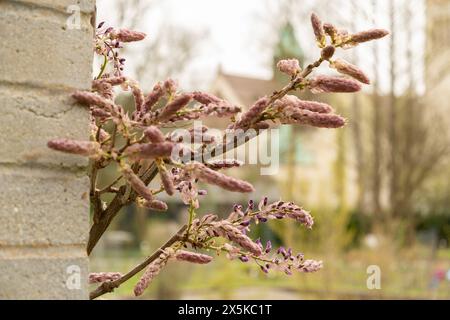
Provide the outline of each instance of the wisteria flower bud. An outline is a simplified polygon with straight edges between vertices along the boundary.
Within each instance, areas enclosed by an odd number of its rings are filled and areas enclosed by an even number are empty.
[[[296,110],[288,115],[287,118],[283,117],[279,120],[283,123],[297,124],[301,124],[308,125],[321,128],[339,128],[345,126],[345,119],[338,115],[334,114],[324,113],[312,112],[308,110]]]
[[[241,112],[241,108],[235,105],[233,105],[226,101],[223,100],[219,102],[213,102],[209,104],[205,110],[205,114],[212,116],[222,117],[226,117],[233,116],[238,113]]]
[[[114,281],[121,278],[122,276],[122,274],[118,272],[101,272],[99,273],[90,273],[89,276],[89,283],[91,284],[96,283],[100,283],[108,281]]]
[[[338,93],[339,92],[356,92],[361,90],[361,85],[357,82],[353,80],[340,77],[337,77],[321,75],[313,79],[309,82],[309,87],[313,93],[332,92]]]
[[[252,122],[256,120],[261,113],[265,110],[268,104],[269,100],[267,97],[263,97],[256,101],[249,109],[249,110],[242,114],[241,119],[234,125],[235,129],[240,128],[247,128]]]
[[[267,241],[266,245],[265,252],[268,253],[272,250],[272,245],[270,240],[268,241]]]
[[[330,63],[330,66],[334,68],[339,72],[346,75],[350,76],[359,81],[366,84],[370,84],[370,80],[362,70],[361,70],[356,66],[342,59],[336,59]]]
[[[241,161],[233,159],[225,159],[223,160],[216,160],[208,162],[206,165],[210,168],[214,170],[226,169],[227,168],[239,167],[243,165],[243,164]]]
[[[206,264],[212,261],[213,258],[211,256],[204,254],[197,253],[183,250],[180,250],[176,252],[175,257],[177,260],[182,261],[186,261],[191,263],[202,264]]]
[[[160,143],[165,141],[165,139],[164,135],[158,127],[154,126],[149,126],[144,130],[144,134],[150,142],[155,143]]]
[[[111,116],[111,115],[112,114],[107,111],[106,110],[94,107],[91,107],[90,111],[92,116],[101,119],[105,119]]]
[[[183,108],[191,101],[192,95],[193,94],[188,93],[184,93],[179,96],[169,103],[162,109],[160,115],[159,113],[158,119],[161,121],[165,121],[167,120],[178,111]]]
[[[321,58],[324,60],[328,60],[333,56],[335,51],[335,47],[331,45],[327,45],[329,46],[324,47],[321,52]]]
[[[164,168],[165,167],[160,167],[159,170],[159,172],[162,184],[166,193],[169,195],[173,195],[175,191],[174,183],[173,182],[173,178],[171,172]]]
[[[135,296],[138,296],[142,294],[154,278],[159,274],[162,269],[173,256],[175,251],[171,248],[166,248],[157,259],[150,264],[148,266],[141,278],[136,285],[134,289]]]
[[[270,128],[270,123],[269,123],[265,121],[261,121],[263,122],[254,123],[256,124],[252,125],[252,128],[256,130],[265,130]]]
[[[101,151],[99,143],[90,141],[81,141],[62,138],[60,139],[53,139],[47,142],[47,146],[52,149],[63,152],[68,153],[80,155],[94,158],[98,157],[101,153]]]
[[[193,174],[201,181],[211,184],[216,185],[226,190],[234,192],[243,192],[241,193],[253,192],[254,190],[253,186],[248,182],[231,177],[225,175],[219,172],[213,170],[200,163],[191,163],[186,166],[188,170],[192,170]]]
[[[157,83],[153,88],[151,92],[149,93],[145,99],[143,111],[143,113],[150,111],[155,104],[164,96],[164,90],[161,84],[162,83]]]
[[[198,91],[194,91],[196,92],[193,92],[193,99],[200,103],[207,105],[211,103],[219,103],[223,100],[211,94],[203,92]]]
[[[165,81],[164,80],[163,87],[164,89],[167,94],[171,95],[176,93],[178,86],[178,82],[170,78]]]
[[[281,60],[277,63],[277,67],[279,71],[288,75],[292,77],[295,77],[300,71],[300,65],[298,60],[296,59],[284,59],[286,60]]]
[[[138,194],[144,198],[145,199],[149,201],[153,200],[153,194],[151,191],[145,184],[133,171],[128,165],[125,165],[121,170],[124,177],[131,186],[136,192]]]
[[[139,112],[141,111],[144,105],[145,100],[143,92],[141,90],[137,81],[132,81],[130,84],[131,90],[134,98],[135,106],[136,111]]]
[[[132,145],[125,149],[124,154],[132,158],[165,158],[170,157],[174,146],[174,144],[170,142],[163,142],[161,143],[153,143],[141,144],[137,143]]]
[[[261,271],[267,274],[269,271],[267,267],[268,266],[263,266],[261,265],[260,267]]]
[[[195,143],[205,143],[207,144],[215,142],[215,136],[207,133],[209,127],[203,126],[199,127],[195,126],[188,130],[189,135],[186,135],[186,132],[184,130],[181,132],[172,132],[171,137],[170,135],[170,140],[174,142]]]
[[[287,217],[288,217],[295,220],[299,222],[309,229],[311,229],[314,223],[313,217],[310,214],[310,213],[300,208],[291,211],[287,213]]]
[[[337,34],[338,34],[338,30],[337,29],[333,24],[329,23],[324,23],[323,26],[324,31],[331,39],[333,43],[335,42]]]
[[[292,203],[287,203],[282,201],[278,201],[267,206],[259,206],[261,207],[259,215],[263,217],[272,218],[282,218],[287,217],[295,220],[299,222],[309,229],[313,226],[314,222],[312,217],[309,212],[306,211],[300,207]],[[283,253],[284,248],[280,247],[278,253]]]
[[[249,258],[247,256],[243,255],[242,254],[239,258],[243,263],[244,261],[244,263],[249,261]]]
[[[96,80],[94,80],[92,86],[100,95],[101,96],[107,99],[112,100],[113,100],[114,94],[113,89],[113,85],[107,82]]]
[[[321,261],[309,260],[305,260],[302,264],[298,269],[303,272],[315,272],[320,270],[323,266],[323,262]]]
[[[99,83],[107,83],[113,86],[116,86],[121,84],[125,82],[128,78],[124,76],[112,76],[105,78],[101,78],[93,81],[93,85],[94,87]]]
[[[333,112],[333,108],[329,105],[325,103],[314,101],[302,100],[295,96],[291,95],[286,95],[281,99],[277,101],[274,105],[277,109],[286,114],[286,108],[288,112],[289,111],[294,112],[298,109],[302,109],[320,113],[329,113]]]
[[[323,27],[322,23],[319,17],[314,13],[312,13],[311,16],[311,22],[314,33],[318,46],[321,48],[325,47],[326,43],[325,33]]]
[[[88,106],[93,105],[109,110],[113,108],[112,107],[113,103],[109,100],[95,93],[84,91],[77,91],[72,94],[72,97],[80,103]]]
[[[350,40],[357,43],[361,43],[365,42],[382,38],[389,34],[388,30],[382,29],[373,29],[365,31],[364,31],[353,34],[350,36]]]
[[[148,200],[143,202],[142,205],[146,208],[157,211],[166,211],[168,210],[168,206],[165,202],[158,200],[154,199],[156,200]]]
[[[238,245],[256,256],[260,256],[262,254],[262,250],[261,246],[251,240],[247,235],[243,234],[241,230],[236,227],[228,221],[224,220],[217,222],[213,223],[213,227],[220,236],[227,238],[234,242]]]
[[[117,31],[116,30],[110,31],[110,35],[112,39],[116,39],[121,42],[131,42],[143,40],[146,36],[146,34],[142,32],[134,31],[127,29],[121,29]]]

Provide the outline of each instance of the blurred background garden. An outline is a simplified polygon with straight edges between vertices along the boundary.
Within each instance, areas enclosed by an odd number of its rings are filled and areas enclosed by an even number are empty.
[[[320,53],[315,46],[308,15],[314,10],[325,22],[331,22],[350,31],[364,30],[375,26],[392,31],[389,37],[338,55],[360,66],[370,77],[373,83],[358,94],[317,95],[317,100],[329,103],[348,119],[345,129],[332,130],[287,126],[280,129],[280,168],[276,175],[260,175],[259,165],[246,165],[244,170],[231,170],[230,174],[251,181],[258,193],[249,194],[257,202],[265,195],[271,200],[293,201],[310,210],[315,219],[314,229],[309,230],[282,221],[259,225],[253,232],[256,237],[295,249],[310,258],[324,261],[324,268],[318,273],[286,275],[274,273],[266,275],[253,265],[219,258],[209,265],[170,264],[147,290],[143,298],[158,299],[450,299],[450,33],[450,0],[444,0],[277,0],[166,0],[97,0],[97,22],[104,21],[109,25],[144,31],[149,35],[145,41],[126,47],[123,55],[127,60],[125,72],[140,81],[142,88],[150,90],[155,83],[170,77],[176,79],[184,90],[206,90],[245,108],[258,98],[283,86],[289,79],[276,70],[275,63],[282,58],[296,58],[305,66]],[[186,219],[186,208],[177,196],[163,199],[170,205],[167,213],[152,212],[142,208],[130,207],[120,213],[91,256],[91,272],[104,271],[127,272],[166,241]],[[248,196],[208,187],[208,195],[202,203],[199,213],[215,212],[226,217],[235,203],[246,204]],[[370,290],[367,285],[367,267],[377,265],[381,271],[381,289]],[[132,298],[133,280],[125,283],[107,298],[125,299]],[[124,95],[118,98],[125,107],[133,102],[131,97]],[[218,119],[210,127],[222,127]]]

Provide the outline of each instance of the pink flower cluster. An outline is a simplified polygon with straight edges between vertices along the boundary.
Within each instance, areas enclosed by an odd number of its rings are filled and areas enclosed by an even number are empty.
[[[102,283],[108,281],[113,281],[121,278],[122,276],[122,274],[118,272],[101,272],[99,273],[90,273],[89,276],[89,282],[90,284],[97,283]]]
[[[264,197],[255,208],[255,203],[250,199],[245,210],[241,205],[235,205],[233,210],[226,219],[220,220],[215,214],[209,214],[197,219],[193,222],[193,226],[195,237],[189,239],[189,243],[196,249],[208,249],[217,251],[217,253],[226,252],[227,256],[230,260],[238,259],[243,262],[247,262],[253,260],[257,263],[261,270],[266,273],[270,270],[280,270],[290,275],[294,269],[300,272],[315,272],[322,268],[322,262],[313,260],[304,260],[304,255],[300,253],[294,255],[291,248],[287,249],[280,247],[274,254],[272,251],[272,244],[269,240],[264,247],[259,239],[253,240],[249,237],[250,227],[252,223],[256,224],[266,222],[270,219],[282,219],[287,218],[295,220],[309,229],[313,226],[313,218],[309,213],[291,202],[286,202],[278,201],[268,204],[268,198]],[[230,241],[217,245],[217,244],[216,238],[220,238]]]

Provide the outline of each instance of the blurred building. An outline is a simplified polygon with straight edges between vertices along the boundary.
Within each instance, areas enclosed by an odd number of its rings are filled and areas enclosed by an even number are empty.
[[[438,94],[447,91],[450,85],[450,65],[449,61],[450,51],[450,2],[447,0],[427,0],[427,7],[426,16],[427,26],[426,33],[427,40],[426,55],[426,75],[427,91],[432,94],[436,93]]]

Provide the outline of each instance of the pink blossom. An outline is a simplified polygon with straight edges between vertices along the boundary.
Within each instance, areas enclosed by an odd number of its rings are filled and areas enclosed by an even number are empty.
[[[105,119],[110,117],[111,115],[111,113],[103,109],[95,107],[91,107],[90,109],[91,115],[100,119],[105,120]]]
[[[113,100],[114,96],[113,85],[107,82],[96,80],[94,80],[93,83],[92,87],[103,97],[109,100]]]
[[[119,29],[118,31],[114,30],[110,32],[110,35],[112,39],[117,39],[118,41],[125,42],[131,42],[143,40],[146,36],[146,34],[142,32],[134,31],[127,29]]]
[[[299,73],[300,69],[300,65],[298,60],[296,59],[284,59],[286,60],[281,60],[277,63],[277,67],[281,72],[286,74],[292,77],[296,76]]]
[[[333,112],[333,108],[329,105],[325,103],[314,101],[302,100],[295,96],[291,95],[286,95],[281,99],[274,103],[274,107],[281,111],[286,108],[290,108],[292,110],[299,109],[308,110],[313,112],[324,113],[329,113]]]
[[[366,84],[370,84],[370,81],[366,74],[356,66],[342,59],[336,59],[330,63],[331,67],[335,68],[340,73],[348,75],[361,82]]]
[[[222,237],[227,238],[237,244],[244,249],[247,250],[256,256],[262,255],[262,248],[257,244],[250,239],[247,235],[243,234],[241,230],[228,221],[224,220],[217,222],[211,222],[214,231],[218,233]]]
[[[137,143],[130,146],[124,151],[124,154],[132,158],[163,158],[170,157],[174,144],[170,142],[164,142],[160,143]]]
[[[339,128],[345,126],[345,119],[338,115],[334,114],[323,113],[313,112],[306,110],[297,109],[286,115],[280,118],[281,123],[288,124],[301,124],[308,125],[316,127],[325,128]]]
[[[167,169],[163,168],[159,168],[159,172],[162,184],[163,184],[165,192],[169,195],[173,195],[175,191],[172,174]]]
[[[162,98],[164,94],[164,90],[161,84],[162,83],[157,83],[153,88],[153,90],[149,93],[145,99],[144,103],[144,107],[141,113],[145,113],[151,110],[154,105]]]
[[[143,202],[142,205],[147,208],[150,209],[157,211],[167,211],[168,207],[168,206],[165,202],[158,200],[154,199],[156,200],[148,200]]]
[[[336,27],[333,24],[329,23],[324,23],[323,26],[324,32],[328,35],[329,35],[333,42],[334,42],[338,33],[338,31]]]
[[[206,264],[212,261],[212,257],[208,255],[193,252],[182,250],[176,251],[175,258],[180,261],[185,261],[198,264]]]
[[[112,107],[113,103],[109,100],[95,93],[84,91],[75,91],[72,95],[72,97],[80,103],[88,106],[93,105],[109,110],[113,108]]]
[[[324,31],[322,23],[319,17],[314,13],[312,13],[311,16],[311,22],[314,34],[316,38],[317,44],[318,42],[319,47],[324,47],[326,44],[326,40]]]
[[[148,139],[150,142],[155,143],[160,143],[165,141],[165,139],[164,135],[158,127],[154,126],[149,126],[144,130],[144,134]]]
[[[192,94],[188,93],[184,93],[179,96],[165,106],[161,111],[158,116],[158,120],[162,121],[166,121],[167,120],[178,111],[183,108],[189,103],[192,98]]]
[[[211,103],[219,103],[223,100],[211,94],[203,92],[198,91],[194,91],[196,92],[193,92],[193,99],[199,102],[200,103],[207,105]]]
[[[47,146],[52,149],[63,152],[75,154],[94,158],[100,155],[101,151],[99,143],[90,141],[83,141],[61,138],[59,139],[53,139],[47,142]]]
[[[122,168],[122,173],[124,177],[134,190],[141,196],[145,199],[149,201],[153,201],[153,194],[151,191],[145,184],[133,171],[129,166],[126,166]]]
[[[267,97],[263,97],[256,101],[246,112],[242,114],[241,119],[237,122],[236,123],[234,127],[235,129],[240,128],[248,128],[252,122],[254,122],[258,117],[266,108],[268,104],[269,100]]]
[[[137,112],[139,113],[143,108],[145,100],[144,95],[139,86],[139,85],[136,81],[132,81],[130,85],[133,96],[134,97],[136,113]]]
[[[167,263],[174,255],[174,250],[171,248],[166,248],[157,259],[147,266],[147,268],[138,282],[135,286],[134,291],[135,295],[138,296],[142,295],[142,294],[151,282],[159,273]]]
[[[90,273],[89,276],[89,282],[90,284],[95,283],[100,283],[108,281],[114,281],[121,278],[122,276],[122,274],[118,272],[101,272],[99,273]]]
[[[353,34],[350,37],[351,41],[358,43],[362,43],[365,42],[382,38],[389,34],[389,31],[388,31],[384,29],[372,29],[370,30],[364,31]]]
[[[205,163],[207,164],[205,165],[214,170],[226,169],[228,168],[239,167],[243,165],[243,164],[241,161],[233,159],[225,159],[223,160],[216,160]]]
[[[166,80],[165,80],[163,84],[163,87],[166,93],[170,95],[175,94],[177,90],[178,86],[178,82],[170,78]]]
[[[361,85],[357,82],[353,80],[340,77],[337,77],[321,75],[309,81],[309,87],[313,93],[330,92],[356,92],[361,90]]]
[[[323,268],[323,263],[322,261],[310,260],[305,260],[298,268],[299,271],[304,272],[314,272],[318,271]]]
[[[95,87],[97,84],[102,83],[107,83],[113,86],[119,85],[123,83],[127,80],[127,77],[123,76],[109,76],[111,77],[102,78],[94,80],[93,81],[93,86]]]
[[[254,191],[253,187],[250,183],[231,177],[225,175],[219,172],[213,170],[200,163],[191,163],[186,166],[188,170],[192,170],[195,177],[204,182],[211,184],[216,185],[224,189],[234,192],[241,192],[245,193]]]

